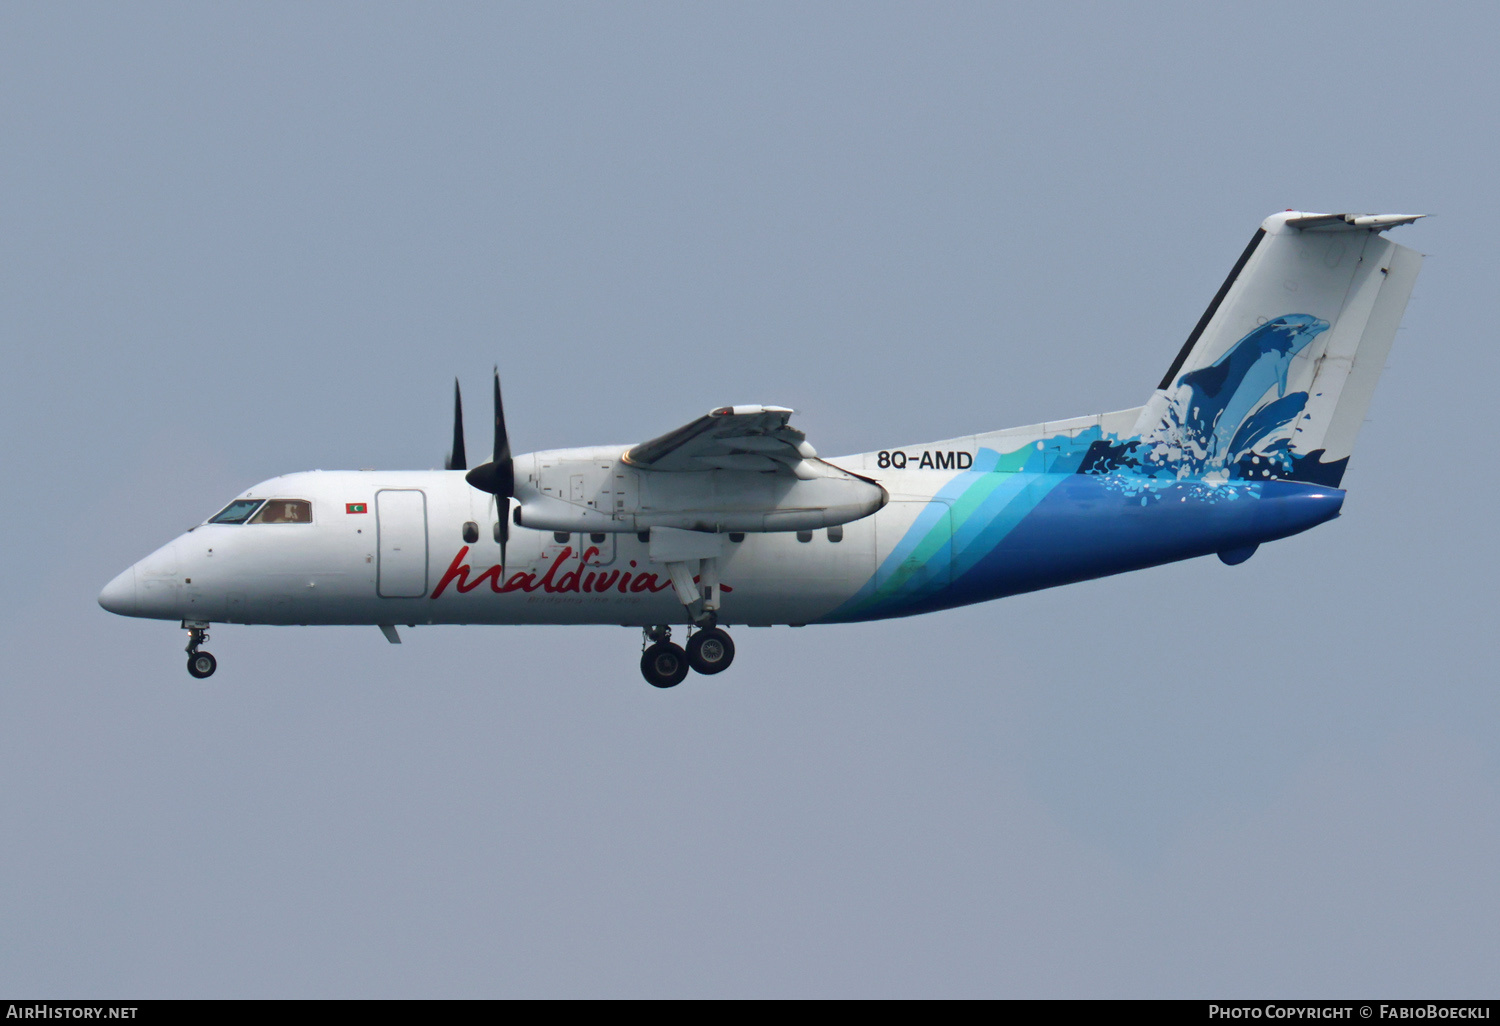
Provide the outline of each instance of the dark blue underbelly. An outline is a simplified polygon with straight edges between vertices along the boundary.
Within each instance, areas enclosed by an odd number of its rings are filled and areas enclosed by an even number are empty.
[[[900,575],[887,567],[853,598],[825,617],[825,622],[877,619],[933,611],[1138,569],[1217,552],[1239,550],[1300,532],[1337,516],[1345,493],[1335,488],[1279,481],[1226,484],[1213,488],[1196,481],[1138,490],[1128,478],[1068,473],[1036,482],[1046,493],[983,552],[934,544],[933,526],[926,527],[929,553],[920,574]],[[939,519],[953,538],[985,537],[987,524],[967,521],[954,525],[951,517]],[[1000,511],[975,513],[1001,524]]]

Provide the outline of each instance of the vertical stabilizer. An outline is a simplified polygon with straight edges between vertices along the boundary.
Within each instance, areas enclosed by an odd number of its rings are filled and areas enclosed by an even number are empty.
[[[1385,229],[1412,222],[1421,215],[1312,214],[1288,212],[1267,217],[1206,311],[1136,423],[1137,454],[1142,463],[1178,476],[1211,479],[1286,479],[1338,486],[1421,265],[1421,255],[1381,236]]]

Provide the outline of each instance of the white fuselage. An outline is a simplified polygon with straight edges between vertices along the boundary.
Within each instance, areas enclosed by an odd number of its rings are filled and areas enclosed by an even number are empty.
[[[358,472],[298,472],[257,484],[240,498],[300,499],[312,503],[311,523],[201,524],[129,568],[105,589],[105,606],[130,615],[209,622],[277,624],[556,624],[605,623],[638,626],[685,621],[663,564],[650,562],[649,543],[633,530],[562,532],[511,525],[502,578],[496,499],[469,486],[459,471]],[[725,624],[807,623],[839,604],[874,574],[876,521],[868,516],[832,530],[723,534],[719,559]]]

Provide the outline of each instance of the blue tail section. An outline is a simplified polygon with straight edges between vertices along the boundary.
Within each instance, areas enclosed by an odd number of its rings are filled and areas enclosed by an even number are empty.
[[[1382,237],[1382,230],[1416,220],[1415,215],[1325,215],[1288,212],[1267,218],[1200,320],[1154,395],[1131,421],[1105,417],[1033,431],[1022,429],[978,437],[972,469],[950,478],[917,516],[887,521],[900,537],[880,549],[876,571],[860,591],[825,617],[830,622],[922,613],[1218,552],[1231,565],[1248,558],[1257,545],[1303,531],[1338,515],[1345,494],[1339,488],[1353,443],[1420,267],[1421,256]],[[893,478],[891,490],[912,494]]]
[[[1146,431],[1125,439],[1104,435],[1099,427],[1039,440],[1007,455],[981,448],[970,470],[954,477],[931,501],[859,593],[828,615],[828,621],[871,619],[921,613],[1215,553],[1243,554],[1261,543],[1297,533],[1337,516],[1345,494],[1332,482],[1295,481],[1310,463],[1289,450],[1296,423],[1304,413],[1309,393],[1289,390],[1290,368],[1329,327],[1328,321],[1306,314],[1286,314],[1256,327],[1211,363],[1183,373],[1165,390]],[[1312,468],[1326,476],[1330,469],[1312,459]]]

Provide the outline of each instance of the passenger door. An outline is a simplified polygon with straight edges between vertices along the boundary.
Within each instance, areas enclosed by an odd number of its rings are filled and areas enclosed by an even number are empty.
[[[377,593],[380,597],[399,598],[423,597],[426,593],[428,573],[427,526],[425,492],[414,489],[389,489],[376,492],[377,530],[378,540]]]

